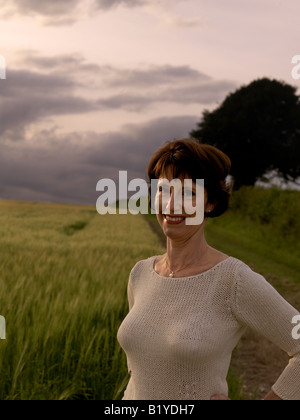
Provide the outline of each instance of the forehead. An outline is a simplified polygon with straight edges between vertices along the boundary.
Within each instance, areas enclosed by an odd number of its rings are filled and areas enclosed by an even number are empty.
[[[191,188],[191,186],[194,190],[195,187],[198,191],[198,189],[205,190],[204,179],[194,179],[186,172],[182,172],[178,173],[175,168],[170,165],[163,171],[159,174],[158,185],[164,185],[164,179],[169,186],[169,183],[173,181],[173,186],[177,185],[176,186],[176,188],[186,188],[184,187]],[[190,184],[184,185],[184,180],[189,180],[193,182]],[[173,180],[178,180],[178,183],[177,181],[175,185]]]
[[[182,172],[178,174],[178,172],[175,167],[169,166],[163,170],[159,175],[159,179],[167,179],[170,181],[174,179],[179,179],[183,181],[185,179],[192,179],[192,178],[188,173],[184,172]]]

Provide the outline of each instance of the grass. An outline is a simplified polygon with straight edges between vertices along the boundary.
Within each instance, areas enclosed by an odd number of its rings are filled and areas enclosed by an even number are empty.
[[[300,260],[298,254],[300,250],[296,247],[289,246],[289,243],[284,243],[279,236],[275,235],[271,226],[262,226],[250,220],[245,220],[242,216],[228,213],[221,218],[209,221],[206,230],[206,237],[210,244],[226,253],[242,260],[263,274],[272,274],[283,279],[287,279],[296,283],[299,282]]]
[[[286,191],[275,188],[270,189],[247,187],[235,192],[231,204],[230,211],[220,218],[209,220],[206,230],[207,238],[211,244],[227,253],[243,260],[264,275],[273,275],[284,282],[287,280],[299,285],[300,260],[299,231],[300,191]]]
[[[141,217],[127,216],[99,216],[92,207],[8,202],[0,202],[0,314],[6,317],[7,341],[0,341],[0,400],[39,400],[93,399],[100,400],[119,398],[128,379],[125,357],[116,339],[117,330],[128,311],[127,296],[127,284],[129,271],[137,261],[161,251],[158,240]]]

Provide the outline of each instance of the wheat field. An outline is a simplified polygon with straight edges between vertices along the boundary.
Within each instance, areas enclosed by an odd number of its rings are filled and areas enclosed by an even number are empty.
[[[122,215],[99,216],[94,207],[0,201],[0,314],[6,318],[6,340],[0,340],[0,400],[52,400],[85,399],[100,400],[119,399],[128,380],[126,359],[116,339],[117,329],[128,311],[127,286],[129,272],[138,260],[163,252],[158,240],[142,216]]]

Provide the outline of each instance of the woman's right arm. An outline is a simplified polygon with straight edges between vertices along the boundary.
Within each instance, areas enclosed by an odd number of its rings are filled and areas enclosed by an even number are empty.
[[[299,315],[299,312],[294,308],[268,283],[264,277],[259,274],[252,271],[248,266],[244,264],[238,270],[234,293],[234,312],[237,319],[240,323],[247,326],[253,330],[264,336],[288,354],[291,359],[289,363],[280,376],[272,388],[272,394],[268,394],[267,398],[274,395],[284,400],[300,400],[300,340],[294,338],[292,333],[294,326],[292,322],[295,316]]]

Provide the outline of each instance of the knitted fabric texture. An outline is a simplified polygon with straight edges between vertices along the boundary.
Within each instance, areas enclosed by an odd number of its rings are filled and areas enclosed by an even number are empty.
[[[128,369],[131,375],[123,400],[208,400],[215,394],[228,394],[228,386],[226,380],[233,350],[248,327],[264,336],[285,351],[291,358],[288,365],[272,388],[275,393],[284,400],[300,400],[300,340],[295,340],[292,336],[293,325],[292,318],[300,313],[294,308],[259,274],[254,272],[244,263],[236,258],[230,257],[205,272],[191,277],[171,278],[160,276],[154,269],[156,256],[139,261],[131,271],[128,286],[129,313],[120,326],[117,338],[127,357]]]

